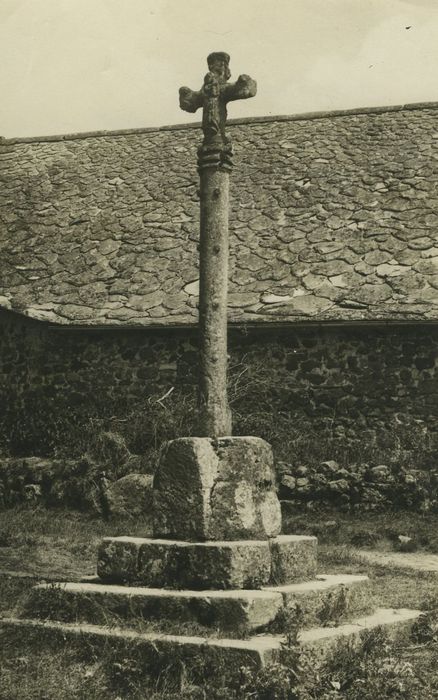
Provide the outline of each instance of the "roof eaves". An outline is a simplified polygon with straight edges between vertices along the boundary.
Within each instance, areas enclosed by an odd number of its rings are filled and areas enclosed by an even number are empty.
[[[294,121],[303,121],[361,115],[430,109],[438,109],[438,102],[429,102],[411,103],[400,105],[395,105],[353,108],[340,110],[308,112],[291,115],[273,115],[228,119],[229,126],[237,125]],[[22,143],[65,141],[101,137],[112,137],[168,131],[177,131],[189,129],[200,128],[201,122],[194,122],[156,127],[145,127],[111,130],[102,130],[55,135],[7,138],[0,137],[0,143],[7,145]]]

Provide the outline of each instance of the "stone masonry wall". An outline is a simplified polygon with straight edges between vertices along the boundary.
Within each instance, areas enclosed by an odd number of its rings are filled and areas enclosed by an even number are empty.
[[[236,434],[256,434],[272,442],[277,459],[296,464],[334,458],[346,462],[363,458],[379,464],[390,458],[410,461],[420,468],[433,466],[433,445],[438,433],[438,327],[430,325],[416,326],[316,327],[296,327],[292,330],[273,329],[252,331],[234,330],[230,331],[230,394]],[[123,432],[133,452],[158,449],[160,441],[195,430],[196,338],[195,330],[59,330],[5,311],[0,317],[0,449],[4,454],[25,455],[79,454],[93,427]]]

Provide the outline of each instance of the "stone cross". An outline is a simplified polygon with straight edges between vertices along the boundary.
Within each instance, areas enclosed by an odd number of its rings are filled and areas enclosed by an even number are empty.
[[[251,97],[256,94],[256,82],[247,75],[241,75],[235,83],[228,83],[230,76],[229,63],[230,57],[225,52],[214,52],[207,57],[208,70],[200,91],[193,91],[187,87],[180,88],[180,106],[184,111],[195,112],[199,108],[203,109],[202,126],[204,138],[198,150],[198,169],[200,176],[200,282],[199,305],[200,349],[200,372],[199,387],[200,409],[199,436],[216,437],[232,435],[231,416],[227,395],[227,302],[229,245],[228,240],[229,176],[232,166],[232,146],[225,132],[228,102]]]

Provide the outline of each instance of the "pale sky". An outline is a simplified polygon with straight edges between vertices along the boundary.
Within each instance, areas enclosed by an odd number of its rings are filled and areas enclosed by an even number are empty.
[[[227,51],[231,56],[232,80],[246,72],[258,81],[257,97],[230,105],[229,117],[260,116],[438,100],[438,0],[0,0],[0,137],[32,136],[106,129],[133,128],[198,121],[201,116],[184,113],[178,107],[178,89],[182,84],[199,90],[206,70],[206,55],[212,51]]]

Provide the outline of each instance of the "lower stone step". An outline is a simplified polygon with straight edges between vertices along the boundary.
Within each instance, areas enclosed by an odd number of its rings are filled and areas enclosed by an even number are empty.
[[[97,571],[99,578],[109,582],[117,582],[154,587],[182,588],[199,590],[206,589],[258,588],[269,584],[278,585],[311,579],[316,575],[317,538],[311,536],[281,535],[274,538],[262,540],[220,541],[194,542],[130,537],[112,537],[103,539],[99,549]]]
[[[382,627],[392,639],[403,633],[408,633],[414,623],[421,615],[423,611],[407,609],[379,608],[371,614],[336,627],[321,627],[304,630],[300,635],[300,642],[306,650],[315,652],[317,657],[323,658],[329,649],[343,638],[355,639],[359,640],[363,632]]]
[[[244,634],[274,624],[281,632],[281,625],[285,620],[280,611],[287,611],[290,624],[292,615],[303,628],[321,624],[337,624],[345,618],[372,611],[372,603],[367,576],[352,575],[325,575],[308,582],[272,587],[261,590],[248,590],[244,589],[199,591],[161,589],[104,584],[100,582],[41,584],[32,589],[24,608],[24,616],[97,624],[107,624],[121,620],[129,625],[139,621],[170,621],[175,624],[189,622],[215,629]]]
[[[132,630],[112,628],[86,624],[73,624],[10,618],[0,619],[0,635],[5,638],[11,636],[23,644],[54,644],[58,652],[63,644],[89,645],[90,651],[97,652],[110,648],[112,654],[122,653],[125,660],[130,657],[140,659],[151,675],[158,676],[165,669],[169,669],[177,660],[189,673],[196,674],[200,668],[205,679],[213,680],[226,674],[237,674],[243,665],[254,671],[272,662],[287,662],[288,652],[283,635],[260,635],[244,640],[213,637],[196,637],[136,632]],[[329,649],[341,638],[359,639],[363,631],[382,626],[394,637],[402,631],[406,632],[421,613],[414,610],[379,609],[372,615],[361,618],[351,623],[334,628],[314,628],[300,633],[301,646],[315,656],[315,662],[322,660]],[[203,682],[198,676],[197,681]]]

